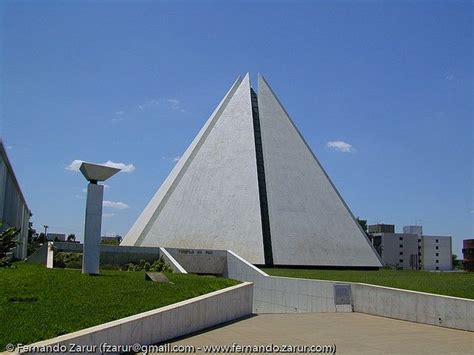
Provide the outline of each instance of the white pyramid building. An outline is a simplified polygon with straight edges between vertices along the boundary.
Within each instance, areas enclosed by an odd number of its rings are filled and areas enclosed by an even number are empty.
[[[248,74],[243,78],[238,78],[125,237],[121,245],[153,246],[212,249],[230,249],[254,264],[264,265],[376,268],[382,266],[379,257],[328,176],[263,77],[258,79],[258,95],[252,90]]]

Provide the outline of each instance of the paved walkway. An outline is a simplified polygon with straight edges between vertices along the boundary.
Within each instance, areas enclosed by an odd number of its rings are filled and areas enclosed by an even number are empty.
[[[230,345],[234,343],[241,345],[266,345],[270,344],[313,345],[336,344],[336,354],[474,354],[474,333],[385,318],[358,313],[312,313],[310,314],[261,314],[233,323],[185,338],[179,339],[171,344],[187,344],[199,347],[210,345]]]

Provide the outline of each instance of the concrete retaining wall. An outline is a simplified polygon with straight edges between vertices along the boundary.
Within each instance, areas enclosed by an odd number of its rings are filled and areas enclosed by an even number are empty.
[[[48,243],[45,243],[31,255],[28,257],[26,261],[28,262],[42,264],[46,265],[47,256],[48,250]]]
[[[130,345],[137,343],[142,345],[155,344],[236,319],[252,314],[252,303],[253,285],[248,282],[231,287],[171,305],[96,326],[30,345],[33,346],[52,346],[56,344],[67,345],[72,343],[80,345],[98,345],[102,343]],[[96,354],[101,350],[97,349]]]
[[[358,283],[349,283],[330,281],[276,277],[269,276],[265,273],[231,251],[228,251],[225,276],[242,281],[250,281],[254,283],[254,313],[331,312],[349,312],[353,311],[402,320],[463,330],[474,331],[474,300],[432,294],[392,288]],[[352,305],[335,305],[334,285],[350,285]]]
[[[176,260],[166,249],[160,247],[160,252],[166,262],[170,265],[174,272],[179,273],[187,273],[187,272]]]
[[[143,247],[110,245],[102,244],[100,247],[100,265],[123,265],[129,263],[138,263],[141,259],[151,262],[157,260],[161,254],[161,248],[157,247]],[[83,244],[63,242],[50,242],[47,244],[53,244],[55,252],[74,252],[83,253]],[[38,250],[28,258],[28,262],[47,264],[47,245],[45,244]],[[175,266],[170,263],[172,267]]]
[[[354,305],[354,311],[369,314],[403,320],[464,330],[474,331],[474,300],[425,293],[398,289],[365,284],[353,283],[352,290]]]
[[[254,283],[254,303],[253,308],[255,313],[297,313],[320,312],[352,312],[352,308],[351,304],[335,306],[334,289],[334,285],[345,284],[337,282],[278,277],[269,276],[265,273],[231,251],[228,251],[227,258],[227,267],[224,276],[243,281],[249,281]]]
[[[223,275],[226,265],[227,251],[223,250],[192,249],[171,248],[165,248],[166,250],[187,272],[199,274],[204,274]]]

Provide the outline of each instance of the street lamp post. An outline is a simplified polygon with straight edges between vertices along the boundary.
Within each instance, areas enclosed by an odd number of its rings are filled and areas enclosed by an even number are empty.
[[[104,186],[97,183],[99,181],[104,181],[119,172],[121,169],[90,163],[83,162],[80,167],[80,171],[89,182],[87,190],[87,196],[85,222],[82,273],[93,275],[99,275],[100,249],[103,195]]]

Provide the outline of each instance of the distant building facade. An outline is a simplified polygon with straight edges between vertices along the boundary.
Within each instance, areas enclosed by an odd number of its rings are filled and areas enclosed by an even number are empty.
[[[403,229],[403,233],[408,234],[414,234],[421,235],[423,234],[423,230],[422,226],[416,225],[410,225],[408,226],[404,226]]]
[[[452,270],[452,236],[432,236],[422,235],[422,253],[423,261],[422,266],[424,270],[444,270],[442,271]]]
[[[390,224],[376,224],[374,225],[369,225],[368,228],[368,232],[371,233],[394,233],[395,231],[395,226]]]
[[[374,247],[381,257],[385,265],[390,265],[402,268],[406,270],[432,270],[447,271],[452,269],[452,236],[430,236],[422,234],[422,226],[404,226],[404,233],[396,233],[392,232],[388,233],[371,233],[370,236]],[[405,231],[410,232],[417,232],[415,233],[405,233]]]
[[[47,237],[46,235],[48,241],[66,241],[66,234],[60,233],[47,233]]]
[[[0,225],[0,231],[3,231],[13,226],[21,231],[18,239],[19,243],[14,251],[14,256],[19,259],[24,259],[27,255],[27,249],[29,222],[31,214],[14,173],[12,166],[7,156],[5,148],[0,138]]]
[[[463,250],[462,248],[463,256],[463,264],[464,270],[472,272],[474,272],[474,239],[467,239],[463,240]]]

